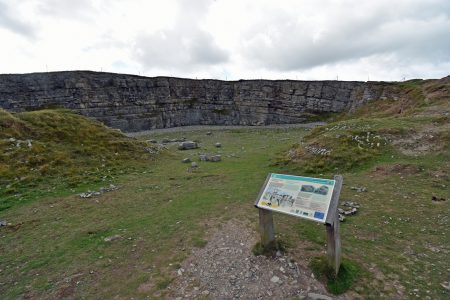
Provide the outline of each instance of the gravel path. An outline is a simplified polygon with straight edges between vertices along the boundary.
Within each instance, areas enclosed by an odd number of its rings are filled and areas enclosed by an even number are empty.
[[[207,245],[203,248],[194,250],[192,254],[182,265],[176,274],[176,278],[169,287],[169,299],[277,299],[327,299],[332,299],[326,291],[323,285],[312,276],[311,271],[292,260],[289,256],[279,256],[275,258],[268,258],[264,256],[254,256],[251,251],[257,240],[258,234],[240,221],[232,220],[227,223],[210,238]],[[340,300],[348,297],[341,295]]]
[[[207,130],[211,131],[218,130],[246,129],[266,129],[289,128],[313,128],[319,126],[326,125],[326,122],[313,122],[311,123],[289,124],[278,124],[259,126],[233,126],[203,125],[187,126],[177,127],[158,129],[149,130],[137,132],[129,132],[124,134],[130,137],[137,137],[150,134],[161,133],[184,132],[192,131]]]

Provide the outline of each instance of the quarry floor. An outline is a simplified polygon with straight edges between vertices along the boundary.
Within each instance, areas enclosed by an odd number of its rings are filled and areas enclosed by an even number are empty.
[[[321,297],[316,294],[334,298],[312,274],[309,264],[313,257],[324,255],[326,247],[324,225],[283,215],[275,215],[276,236],[287,244],[286,252],[275,258],[255,256],[250,251],[258,239],[256,231],[258,215],[253,203],[268,172],[296,174],[295,167],[277,163],[293,144],[301,143],[309,128],[288,127],[270,128],[222,128],[214,130],[209,127],[163,130],[140,134],[139,138],[156,140],[185,138],[199,141],[200,149],[177,151],[177,143],[168,144],[156,159],[114,178],[112,183],[119,189],[88,198],[81,198],[78,192],[45,197],[37,201],[0,212],[0,219],[9,222],[10,226],[0,228],[0,298],[5,299],[227,299],[295,299]],[[355,201],[362,205],[360,211],[341,224],[343,259],[359,265],[359,275],[349,291],[337,297],[341,299],[448,299],[449,291],[442,286],[450,281],[449,201],[436,203],[431,200],[433,195],[447,197],[448,183],[440,162],[433,158],[420,158],[413,160],[402,159],[381,162],[379,169],[375,166],[343,174],[345,183],[340,199]],[[199,154],[220,154],[221,162],[199,161]],[[396,165],[417,164],[424,170],[419,173]],[[192,168],[190,163],[181,163],[185,157],[197,163],[198,167]],[[367,192],[359,192],[351,187],[365,187]],[[99,190],[100,184],[89,186],[89,190]],[[334,174],[315,174],[329,179]],[[222,143],[220,148],[214,147],[215,143]]]

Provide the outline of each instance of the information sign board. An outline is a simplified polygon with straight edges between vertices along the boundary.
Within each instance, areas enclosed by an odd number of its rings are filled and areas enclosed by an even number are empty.
[[[271,173],[255,206],[260,208],[270,210],[324,223],[327,217],[328,212],[335,184],[335,180],[297,176]]]

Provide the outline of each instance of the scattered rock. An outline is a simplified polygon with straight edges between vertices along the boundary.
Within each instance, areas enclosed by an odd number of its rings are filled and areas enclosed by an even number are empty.
[[[354,190],[357,192],[368,192],[367,188],[365,187],[352,187],[349,189]]]
[[[209,161],[213,162],[217,162],[221,161],[221,155],[214,155],[210,157]]]
[[[315,300],[332,300],[332,298],[328,296],[314,293],[308,293],[308,299]]]
[[[99,191],[101,193],[103,193],[113,191],[118,189],[118,187],[113,184],[109,184],[111,185],[108,187],[101,187]]]
[[[442,282],[440,285],[445,289],[450,291],[450,282]]]
[[[207,154],[200,154],[199,157],[200,161],[204,161],[217,162],[221,161],[221,155],[213,155],[211,156]]]
[[[195,162],[192,162],[191,165],[192,168],[197,168],[198,166],[199,165]]]
[[[116,235],[112,236],[104,238],[104,241],[107,242],[111,242],[115,240],[117,240],[123,238],[119,235]]]
[[[191,161],[191,159],[189,158],[185,158],[181,161],[184,163],[190,163]]]
[[[442,197],[440,197],[432,196],[432,201],[438,202],[442,201],[446,201],[446,199]]]
[[[253,247],[258,241],[258,234],[252,230],[254,225],[233,220],[225,224],[220,228],[214,229],[217,234],[209,235],[206,247],[193,249],[193,252],[179,268],[184,268],[183,276],[177,276],[167,289],[168,293],[167,298],[172,299],[179,297],[186,299],[201,299],[206,296],[210,299],[296,299],[310,291],[319,294],[328,294],[322,284],[315,279],[310,277],[310,270],[304,265],[294,262],[288,254],[279,253],[279,257],[267,257],[263,255],[255,256],[252,252]]]
[[[90,197],[101,195],[101,193],[99,192],[92,191],[88,191],[80,194],[78,195],[82,198],[92,198]]]
[[[326,156],[330,155],[331,152],[332,151],[325,148],[323,148],[317,147],[313,145],[304,146],[306,147],[304,148],[310,153],[314,155],[317,155]]]
[[[215,147],[218,148],[222,147],[221,146],[221,143],[217,142],[216,144],[215,142]]]
[[[343,222],[345,221],[345,216],[355,215],[360,207],[361,206],[357,203],[352,201],[346,201],[342,204],[343,208],[338,208],[339,218],[340,221]]]
[[[0,227],[6,227],[8,225],[7,221],[3,220],[0,220]]]
[[[152,139],[147,141],[149,143],[157,144],[158,143],[157,140]]]
[[[147,153],[152,154],[158,154],[162,148],[154,147],[145,147],[144,149]]]
[[[213,132],[209,131],[205,134],[209,136],[210,135],[212,135],[212,133]]]
[[[189,150],[198,148],[198,144],[196,142],[190,141],[183,141],[185,142],[181,142],[178,147],[179,150]]]
[[[278,283],[280,280],[281,279],[277,276],[274,276],[269,280],[274,283]]]
[[[119,188],[111,183],[109,187],[101,187],[98,192],[96,191],[88,191],[80,194],[78,195],[82,198],[90,198],[94,196],[98,196],[104,193],[116,190]]]

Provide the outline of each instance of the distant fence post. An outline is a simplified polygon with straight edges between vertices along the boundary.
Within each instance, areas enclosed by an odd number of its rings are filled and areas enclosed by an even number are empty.
[[[333,192],[329,210],[326,221],[327,247],[327,257],[328,265],[333,271],[336,276],[338,274],[341,262],[341,249],[340,228],[340,224],[338,211],[339,197],[341,191],[343,180],[342,175],[335,175],[334,178],[336,182]]]

